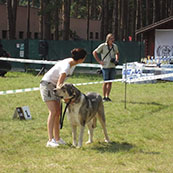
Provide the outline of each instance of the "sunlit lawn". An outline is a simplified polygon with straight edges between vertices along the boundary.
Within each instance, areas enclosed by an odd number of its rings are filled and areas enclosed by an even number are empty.
[[[48,111],[41,99],[39,91],[26,92],[17,94],[0,95],[0,172],[38,172],[42,173],[53,172],[66,172],[73,173],[94,172],[98,173],[102,172],[109,173],[113,172],[122,173],[126,172],[133,173],[137,172],[143,173],[148,172],[167,173],[171,173],[173,169],[173,95],[173,82],[159,82],[155,84],[133,84],[127,85],[127,97],[126,110],[124,107],[124,84],[120,82],[113,84],[111,95],[112,102],[108,102],[104,103],[106,115],[108,133],[111,140],[109,144],[104,143],[102,130],[98,121],[94,136],[94,143],[90,145],[83,144],[83,148],[79,149],[72,147],[71,130],[66,118],[65,119],[64,126],[61,132],[61,137],[67,142],[67,146],[61,146],[54,149],[45,147],[46,143],[48,139],[47,134],[47,121]],[[5,78],[0,78],[0,91],[35,87],[39,87],[39,82],[42,76],[37,76],[30,73],[8,72]],[[11,120],[16,107],[28,105],[32,116],[32,120],[25,121],[18,120]],[[102,80],[101,76],[91,75],[75,75],[66,82],[76,83],[89,82]],[[102,94],[102,84],[78,86],[81,91],[85,93],[92,91]],[[84,142],[87,140],[87,129],[85,129]]]

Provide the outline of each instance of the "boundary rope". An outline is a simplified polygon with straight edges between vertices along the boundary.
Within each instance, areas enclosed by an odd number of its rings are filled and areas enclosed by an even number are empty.
[[[29,63],[38,64],[42,64],[53,65],[57,63],[57,61],[53,61],[41,60],[36,60],[26,59],[12,58],[0,57],[0,60],[7,61],[17,62],[24,63]],[[101,65],[99,64],[85,63],[81,63],[83,64],[77,64],[77,67],[90,67],[97,68],[101,68]],[[122,69],[123,66],[117,65],[119,66],[116,66],[117,69]]]
[[[75,86],[89,85],[94,84],[101,84],[107,82],[124,82],[128,83],[139,82],[149,80],[154,80],[163,78],[172,77],[173,77],[173,73],[168,73],[170,74],[155,75],[151,76],[147,76],[135,79],[118,79],[106,81],[102,81],[94,82],[83,83],[73,84]],[[0,95],[14,94],[19,93],[33,91],[38,91],[39,89],[39,87],[35,88],[37,87],[33,88],[20,89],[14,90],[0,91]]]

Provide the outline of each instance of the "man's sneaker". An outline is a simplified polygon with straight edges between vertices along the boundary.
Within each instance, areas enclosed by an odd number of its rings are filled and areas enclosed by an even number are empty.
[[[104,97],[103,100],[103,102],[107,101],[105,102],[111,102],[112,100],[108,97]]]
[[[56,142],[60,145],[65,145],[67,143],[61,138],[57,141]]]
[[[105,98],[108,99],[106,100],[111,102],[112,101],[109,97]]]
[[[103,102],[107,101],[107,98],[105,96],[103,99]]]
[[[53,139],[50,141],[48,141],[46,147],[58,147],[60,145]]]

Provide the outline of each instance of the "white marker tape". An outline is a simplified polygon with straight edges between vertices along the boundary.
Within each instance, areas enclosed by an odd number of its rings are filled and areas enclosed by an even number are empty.
[[[23,59],[12,58],[0,57],[0,60],[9,61],[15,62],[26,63],[41,64],[53,65],[57,63],[58,61],[59,60],[55,61],[39,60]],[[97,68],[101,68],[101,65],[99,64],[85,63],[81,63],[83,64],[77,64],[77,67],[88,67]],[[117,67],[116,65],[116,69],[122,69],[122,66],[118,65]]]
[[[150,76],[143,77],[135,79],[130,79],[132,80],[128,79],[127,80],[123,79],[118,79],[106,81],[102,81],[94,82],[83,83],[73,84],[75,86],[88,85],[95,84],[99,84],[107,82],[125,82],[129,83],[138,82],[149,80],[153,80],[170,77],[173,77],[173,73],[169,73],[169,74],[158,75]],[[0,91],[0,95],[4,95],[11,94],[20,93],[24,92],[35,91],[39,90],[39,88],[28,88],[24,89],[10,90],[4,91]]]

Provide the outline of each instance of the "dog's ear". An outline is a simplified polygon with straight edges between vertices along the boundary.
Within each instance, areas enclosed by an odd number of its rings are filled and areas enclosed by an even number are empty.
[[[73,91],[73,95],[75,95],[77,97],[81,94],[80,90],[73,85],[72,84]]]
[[[66,89],[68,93],[69,96],[73,96],[74,94],[74,88],[72,84],[68,84],[66,87]]]

